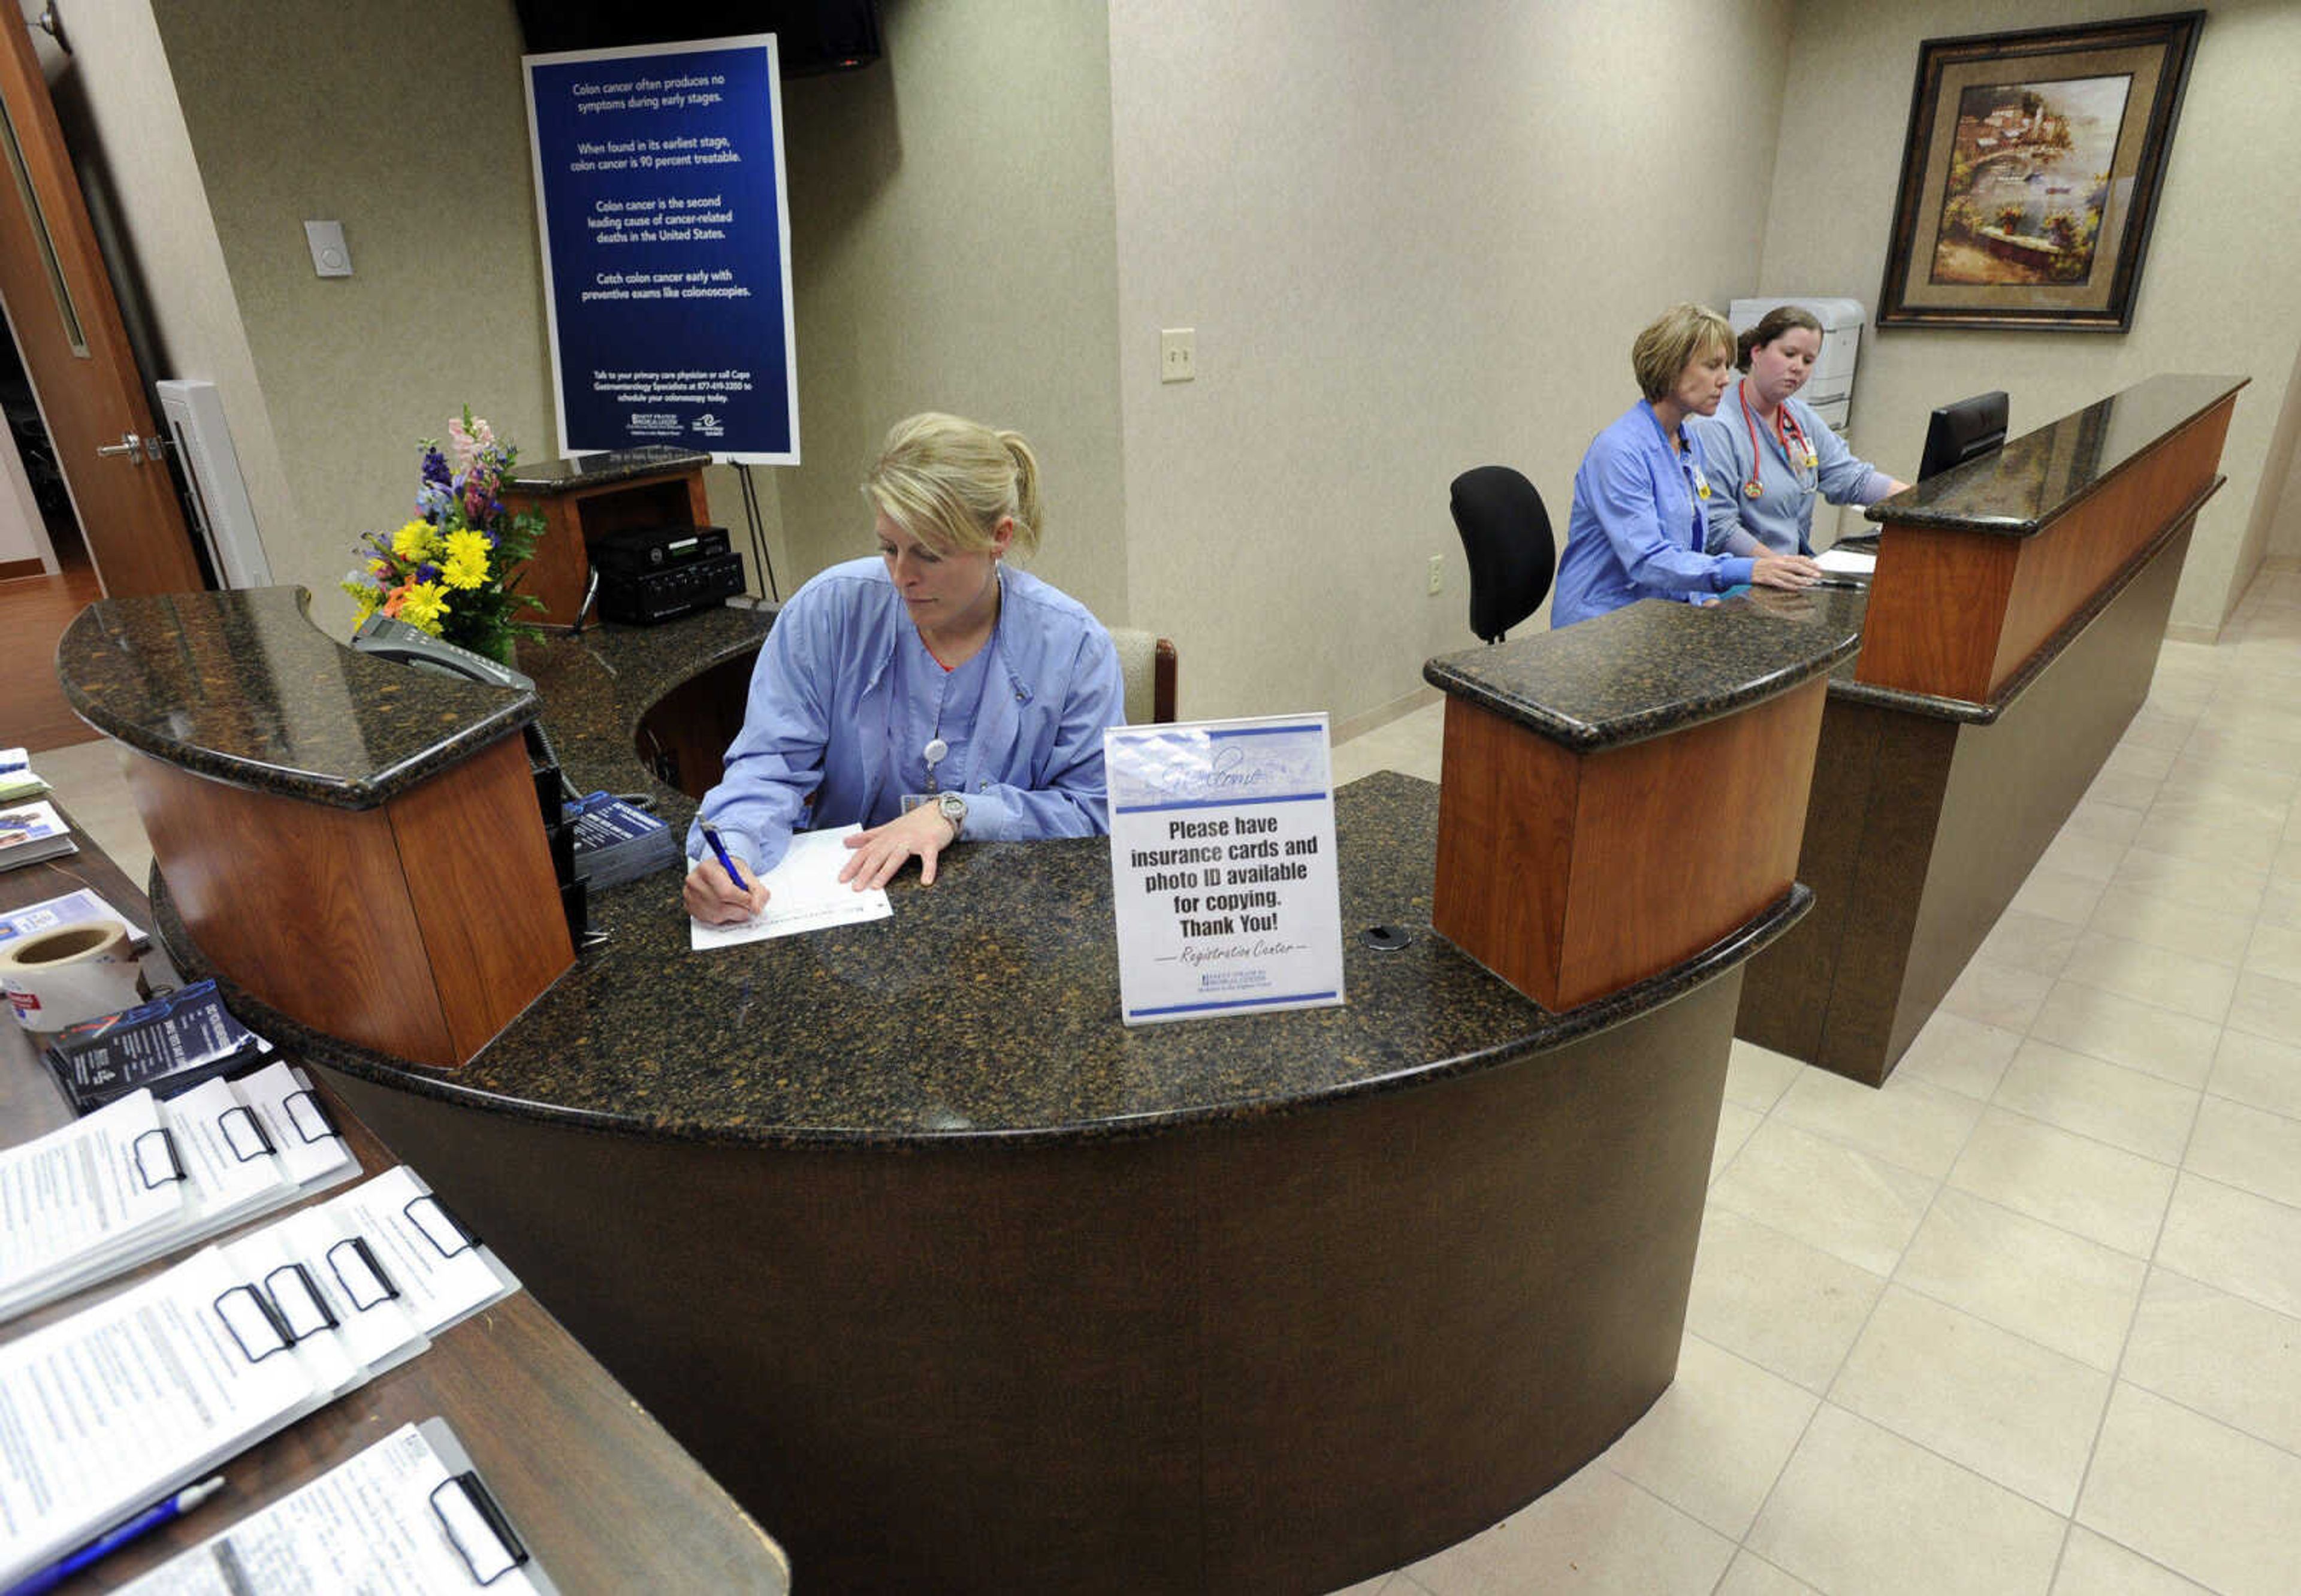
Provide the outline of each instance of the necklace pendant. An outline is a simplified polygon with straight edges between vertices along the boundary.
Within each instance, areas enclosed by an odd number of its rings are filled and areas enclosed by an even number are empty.
[[[1744,489],[1746,497],[1753,500],[1761,497],[1762,490],[1761,483],[1755,480],[1749,480],[1745,483]]]

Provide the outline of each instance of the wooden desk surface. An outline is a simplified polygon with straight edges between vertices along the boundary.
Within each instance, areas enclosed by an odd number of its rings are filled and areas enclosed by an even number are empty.
[[[780,1549],[524,1289],[438,1337],[431,1349],[241,1454],[223,1469],[226,1489],[192,1515],[109,1558],[65,1590],[107,1591],[247,1517],[412,1421],[445,1416],[539,1562],[565,1595],[669,1590],[787,1592],[790,1574]],[[0,873],[0,909],[11,909],[88,886],[149,930],[151,910],[144,894],[80,834],[80,854]],[[26,1032],[0,1020],[0,1144],[13,1145],[66,1123],[71,1116]],[[339,1101],[330,1099],[366,1179],[398,1162]],[[85,1292],[0,1326],[2,1342],[72,1313],[88,1299]],[[172,976],[157,951],[146,961],[155,981]],[[139,1278],[183,1256],[180,1251],[127,1277]]]

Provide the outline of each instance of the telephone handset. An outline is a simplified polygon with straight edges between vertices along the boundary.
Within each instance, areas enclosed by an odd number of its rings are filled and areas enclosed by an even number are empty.
[[[532,690],[535,682],[523,673],[479,654],[448,642],[378,612],[371,614],[354,633],[350,646],[356,650],[416,667],[498,687]]]

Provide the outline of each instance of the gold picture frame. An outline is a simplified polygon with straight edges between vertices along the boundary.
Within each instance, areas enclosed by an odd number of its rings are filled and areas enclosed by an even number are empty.
[[[1878,326],[2118,331],[2129,330],[2172,135],[2205,13],[2192,13],[1922,42],[1877,322]]]

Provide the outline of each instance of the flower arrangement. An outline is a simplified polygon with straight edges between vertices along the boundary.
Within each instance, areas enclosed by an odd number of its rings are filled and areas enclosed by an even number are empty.
[[[339,583],[358,606],[359,623],[377,610],[447,640],[509,664],[517,637],[540,638],[540,629],[515,618],[523,610],[545,608],[542,599],[516,591],[517,574],[506,576],[531,556],[545,523],[536,512],[507,513],[499,497],[501,483],[515,464],[518,451],[465,406],[460,418],[450,420],[448,450],[429,439],[420,444],[422,461],[414,517],[393,531],[366,533],[357,549],[361,562]]]

